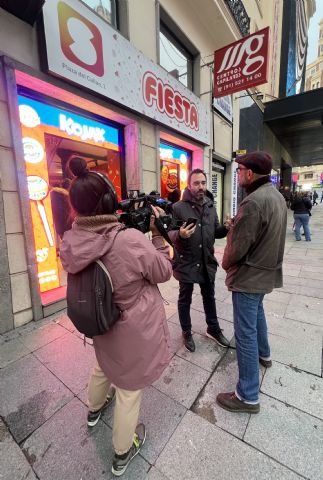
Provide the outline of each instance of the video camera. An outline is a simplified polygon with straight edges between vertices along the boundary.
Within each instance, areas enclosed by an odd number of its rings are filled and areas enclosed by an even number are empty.
[[[159,207],[163,209],[166,214],[155,221],[156,226],[162,235],[168,240],[165,236],[165,233],[171,228],[172,222],[172,203],[160,197],[160,196],[156,191],[154,194],[146,195],[143,193],[136,192],[136,194],[129,194],[130,198],[124,200],[119,203],[119,208],[122,212],[119,217],[119,221],[128,227],[137,229],[143,233],[147,233],[150,229],[150,220],[153,213],[151,206]]]

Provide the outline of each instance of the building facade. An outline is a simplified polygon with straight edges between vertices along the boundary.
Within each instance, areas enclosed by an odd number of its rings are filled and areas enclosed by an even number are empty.
[[[239,102],[230,98],[225,102],[212,103],[212,63],[213,51],[248,34],[250,21],[242,2],[196,2],[192,0],[85,0],[45,1],[27,2],[25,11],[13,3],[0,1],[0,72],[0,209],[1,287],[0,332],[5,332],[33,320],[38,320],[65,308],[66,276],[60,265],[59,248],[62,218],[57,216],[54,197],[69,179],[67,163],[71,155],[80,155],[87,160],[89,168],[106,173],[113,182],[120,199],[133,192],[158,190],[165,196],[176,188],[185,189],[189,169],[198,167],[206,170],[220,216],[230,211],[232,194],[232,152],[239,147]]]
[[[306,80],[305,89],[306,91],[313,90],[317,88],[323,88],[323,19],[320,20],[319,27],[319,35],[318,44],[317,57],[314,62],[307,65],[306,70]]]

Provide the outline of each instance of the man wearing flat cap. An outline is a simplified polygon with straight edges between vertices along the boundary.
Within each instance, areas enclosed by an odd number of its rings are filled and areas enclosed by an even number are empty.
[[[272,166],[272,158],[266,152],[254,152],[238,157],[236,161],[239,165],[237,169],[239,186],[246,190],[247,195],[240,204],[236,217],[227,237],[227,243],[224,253],[222,266],[226,271],[226,285],[232,293],[234,324],[239,376],[235,392],[221,393],[217,396],[217,402],[222,408],[234,412],[258,413],[260,409],[259,400],[259,363],[268,369],[272,364],[268,339],[266,319],[263,306],[264,295],[282,286],[282,266],[284,251],[287,216],[287,209],[285,199],[272,184],[270,177]]]

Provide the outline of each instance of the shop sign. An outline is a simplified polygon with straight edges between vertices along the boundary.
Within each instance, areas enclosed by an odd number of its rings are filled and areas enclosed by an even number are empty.
[[[237,211],[237,204],[238,182],[236,168],[237,170],[237,165],[235,161],[232,161],[231,166],[231,200],[232,198],[231,205],[231,215],[232,219],[236,215]]]
[[[247,89],[267,82],[268,62],[269,27],[256,32],[214,52],[214,97],[220,97]]]
[[[63,114],[59,114],[59,127],[61,131],[65,132],[69,135],[78,137],[84,141],[92,140],[97,143],[106,141],[104,136],[105,134],[105,129],[86,125],[75,122],[71,117],[68,117]]]
[[[45,152],[42,146],[37,140],[30,137],[23,137],[23,142],[24,158],[26,162],[36,164],[42,161],[44,157]]]
[[[226,95],[218,98],[213,98],[213,107],[218,111],[231,123],[233,122],[233,113],[232,98],[230,95]]]
[[[155,121],[206,144],[210,144],[210,112],[208,106],[171,75],[146,57],[127,40],[79,0],[52,0],[43,6],[44,29],[46,41],[48,70],[52,73],[91,90]]]

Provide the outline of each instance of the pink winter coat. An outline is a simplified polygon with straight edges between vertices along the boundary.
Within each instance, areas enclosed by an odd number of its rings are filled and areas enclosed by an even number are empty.
[[[115,216],[105,215],[93,217],[78,217],[70,231],[65,232],[59,253],[64,268],[67,272],[75,273],[83,269],[92,262],[100,258],[109,270],[114,288],[114,299],[122,312],[120,318],[108,333],[93,338],[96,356],[99,364],[105,374],[117,387],[129,390],[138,390],[150,385],[157,380],[170,361],[169,334],[163,302],[157,284],[168,281],[173,273],[168,251],[161,237],[156,237],[152,242],[142,233],[134,229],[122,229]]]

